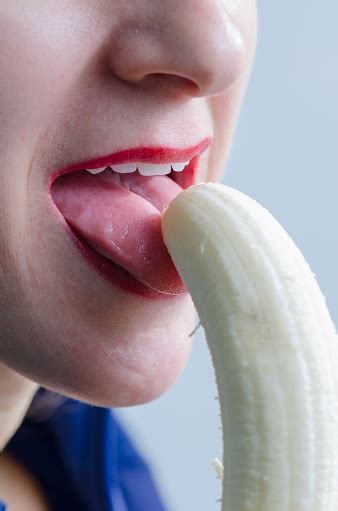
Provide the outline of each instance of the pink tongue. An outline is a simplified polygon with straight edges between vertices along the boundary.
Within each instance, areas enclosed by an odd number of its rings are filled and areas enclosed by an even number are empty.
[[[109,169],[97,175],[93,175],[86,171],[73,172],[60,177],[53,184],[51,191],[54,202],[68,222],[73,227],[85,238],[88,244],[98,252],[126,270],[138,280],[149,287],[163,293],[172,294],[181,294],[187,291],[175,268],[163,241],[161,229],[161,213],[183,189],[167,176],[141,176],[138,172],[130,174],[118,174]]]

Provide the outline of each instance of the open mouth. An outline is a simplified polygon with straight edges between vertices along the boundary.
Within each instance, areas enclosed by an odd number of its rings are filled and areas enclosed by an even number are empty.
[[[162,212],[179,193],[195,183],[200,152],[188,161],[173,163],[158,163],[142,162],[136,167],[137,163],[132,161],[99,167],[98,164],[91,168],[84,165],[81,169],[65,171],[51,183],[50,190],[52,199],[65,220],[65,225],[69,234],[87,260],[106,278],[125,290],[134,294],[151,297],[161,297],[186,294],[187,290],[178,273],[163,242],[161,227]]]

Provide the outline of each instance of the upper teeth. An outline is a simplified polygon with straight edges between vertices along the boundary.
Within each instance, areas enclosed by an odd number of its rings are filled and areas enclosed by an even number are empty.
[[[181,172],[189,163],[189,161],[185,162],[162,164],[155,164],[143,163],[135,162],[116,165],[111,166],[112,170],[118,173],[124,174],[125,173],[132,173],[138,170],[140,174],[144,176],[158,175],[162,175],[169,174],[173,170],[177,172]],[[104,171],[108,167],[104,167],[96,169],[85,169],[92,174],[97,174]]]
[[[107,167],[101,167],[103,168],[91,169],[85,169],[92,174],[97,174],[104,171]]]

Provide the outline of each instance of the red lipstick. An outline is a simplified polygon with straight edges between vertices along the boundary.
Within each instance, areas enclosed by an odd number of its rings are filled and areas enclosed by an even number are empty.
[[[87,169],[95,169],[120,164],[132,162],[139,162],[159,164],[190,161],[197,157],[211,145],[211,137],[207,137],[199,143],[192,147],[184,149],[180,149],[160,147],[142,147],[126,149],[112,154],[94,159],[88,159],[81,162],[69,165],[58,170],[51,175],[47,184],[48,193],[50,193],[50,189],[53,182],[62,175],[71,172]],[[174,173],[173,176],[181,173]],[[182,184],[175,180],[178,184]]]

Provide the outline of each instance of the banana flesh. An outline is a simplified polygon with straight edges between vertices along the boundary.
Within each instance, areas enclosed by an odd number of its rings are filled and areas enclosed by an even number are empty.
[[[174,263],[190,293],[205,332],[215,372],[221,411],[223,435],[223,468],[222,511],[338,511],[338,348],[336,331],[317,281],[299,249],[282,227],[265,208],[241,192],[221,184],[203,183],[184,190],[169,205],[162,217],[163,238]]]

